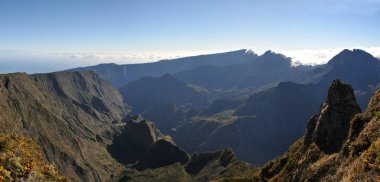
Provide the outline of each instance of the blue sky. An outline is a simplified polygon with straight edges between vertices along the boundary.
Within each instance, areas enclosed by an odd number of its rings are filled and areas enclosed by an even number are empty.
[[[269,49],[286,54],[286,53],[302,62],[309,63],[322,60],[311,60],[316,58],[302,56],[316,52],[327,51],[335,52],[343,48],[351,48],[358,47],[370,50],[376,55],[380,44],[380,0],[267,0],[263,1],[247,0],[195,0],[189,1],[177,0],[34,0],[1,0],[0,5],[0,65],[8,61],[8,67],[13,62],[29,64],[44,62],[55,68],[37,69],[29,72],[47,71],[66,67],[107,62],[127,63],[153,61],[157,59],[225,51],[247,48],[259,53]],[[22,71],[21,65],[12,67]],[[4,72],[4,65],[0,72]]]

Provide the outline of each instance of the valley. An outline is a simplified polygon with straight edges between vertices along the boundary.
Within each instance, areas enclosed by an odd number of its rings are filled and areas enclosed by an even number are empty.
[[[376,182],[380,182],[380,35],[380,0],[232,0],[166,0],[162,1],[154,0],[0,0],[0,182]]]
[[[229,83],[215,80],[206,81],[207,76],[199,83],[195,78],[200,75],[210,73],[207,66],[201,64],[194,68],[190,66],[187,71],[184,65],[192,65],[208,56],[166,61],[160,64],[172,64],[181,67],[178,73],[169,74],[162,70],[156,69],[156,75],[145,75],[135,80],[125,80],[126,85],[119,87],[110,84],[115,79],[120,79],[118,71],[98,71],[103,65],[53,73],[28,75],[23,73],[1,75],[1,132],[10,135],[17,133],[32,139],[42,150],[42,160],[54,166],[60,174],[73,181],[169,181],[176,179],[183,181],[210,181],[251,180],[255,181],[280,180],[307,180],[344,178],[355,179],[370,172],[375,175],[374,165],[370,164],[370,170],[354,173],[355,176],[342,176],[339,167],[344,164],[353,166],[353,170],[359,168],[352,162],[366,157],[376,151],[376,135],[364,144],[356,142],[364,140],[361,133],[378,128],[372,123],[377,121],[377,93],[371,98],[380,82],[380,61],[364,51],[358,50],[344,50],[329,61],[326,65],[297,67],[290,64],[289,59],[284,56],[269,51],[261,56],[245,51],[228,52],[226,57],[238,59],[244,57],[244,61],[228,62],[209,61],[209,65],[225,71],[219,72],[217,78],[223,80],[233,74],[227,70],[235,70],[236,80],[248,80],[254,77],[255,84],[241,84],[231,80],[232,85],[210,85],[210,83]],[[300,175],[293,170],[304,170],[304,174],[312,173],[314,175]],[[322,170],[324,165],[336,166],[331,170]],[[134,67],[121,65],[126,72]],[[229,90],[230,94],[218,94],[222,90]],[[360,72],[360,75],[353,77],[350,73]],[[312,117],[317,111],[321,107],[319,115]],[[346,84],[346,80],[352,83],[352,87]],[[338,127],[335,131],[331,131],[330,127]],[[299,158],[307,161],[295,162]],[[333,146],[323,146],[331,142]],[[304,157],[294,157],[305,153]],[[364,152],[363,156],[357,153]]]

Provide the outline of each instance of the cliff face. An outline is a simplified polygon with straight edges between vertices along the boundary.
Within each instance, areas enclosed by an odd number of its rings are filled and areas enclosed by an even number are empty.
[[[330,87],[328,93],[325,103],[323,103],[320,109],[320,112],[309,121],[305,138],[305,144],[310,144],[313,142],[318,145],[320,149],[327,153],[332,153],[336,152],[340,150],[344,142],[347,138],[350,126],[350,121],[353,116],[361,112],[360,108],[356,102],[355,96],[352,87],[349,85],[345,84],[338,80],[335,80]]]
[[[127,113],[127,107],[123,104],[123,100],[119,92],[92,72],[82,72],[64,73],[59,73],[28,75],[20,73],[13,74],[0,75],[0,133],[18,133],[24,136],[33,138],[36,142],[43,150],[45,160],[54,165],[65,175],[75,180],[92,181],[105,181],[110,179],[111,174],[118,171],[122,166],[115,160],[111,156],[106,150],[106,145],[110,144],[112,139],[112,135],[120,130],[116,125]]]
[[[236,175],[235,177],[226,179],[228,181],[238,181],[242,180],[261,181],[375,181],[379,179],[380,173],[379,169],[380,163],[380,90],[373,96],[367,110],[362,114],[356,102],[352,87],[337,80],[331,84],[325,103],[323,103],[318,114],[312,118],[309,122],[306,135],[293,144],[286,153],[277,159],[269,162],[259,170],[255,169],[242,175]]]
[[[122,121],[126,123],[125,124],[121,134],[115,137],[112,144],[108,146],[108,150],[114,158],[118,160],[121,164],[133,164],[142,159],[144,155],[150,148],[153,145],[159,140],[163,139],[169,141],[167,142],[172,142],[171,138],[162,134],[161,132],[157,130],[154,123],[146,120],[140,117],[128,116]]]

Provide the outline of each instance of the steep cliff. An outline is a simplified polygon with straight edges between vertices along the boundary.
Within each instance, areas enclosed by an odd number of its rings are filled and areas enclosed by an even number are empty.
[[[43,158],[48,162],[57,167],[58,171],[73,180],[94,181],[105,181],[110,180],[112,174],[123,168],[106,150],[106,146],[111,143],[113,134],[119,132],[119,127],[117,125],[127,113],[127,108],[123,101],[122,97],[117,90],[101,79],[94,72],[64,72],[45,74],[28,75],[20,73],[0,75],[0,127],[0,133],[17,133],[27,137],[33,138],[43,151]]]

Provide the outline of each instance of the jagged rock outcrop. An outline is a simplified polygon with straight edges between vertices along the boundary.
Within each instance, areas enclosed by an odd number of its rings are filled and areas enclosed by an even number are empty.
[[[159,140],[163,139],[172,142],[171,138],[162,134],[159,130],[157,130],[154,123],[146,120],[138,116],[129,116],[122,120],[125,124],[125,125],[120,135],[115,138],[112,144],[107,147],[112,156],[120,162],[124,164],[133,164],[140,160],[152,145]]]
[[[361,112],[359,105],[356,102],[355,96],[353,90],[351,86],[346,84],[339,80],[334,80],[330,86],[326,100],[322,105],[320,109],[320,112],[309,121],[305,138],[305,143],[308,144],[315,142],[323,151],[327,153],[331,153],[336,152],[340,150],[344,142],[347,138],[350,127],[350,121],[353,117],[355,115]]]
[[[138,170],[153,169],[170,165],[178,162],[182,165],[188,162],[189,158],[187,153],[175,145],[170,136],[165,136],[156,128],[154,123],[146,120],[140,116],[128,116],[124,119],[125,125],[121,134],[115,138],[112,144],[108,146],[108,149],[114,158],[124,164],[134,164],[133,167]]]
[[[334,81],[329,90],[328,96],[318,115],[310,120],[306,135],[294,143],[285,154],[263,166],[260,170],[254,169],[242,175],[236,175],[232,178],[218,179],[221,181],[343,181],[375,181],[379,179],[380,173],[379,169],[380,161],[380,88],[372,98],[367,110],[362,113],[360,113],[350,86],[339,81]]]

